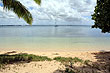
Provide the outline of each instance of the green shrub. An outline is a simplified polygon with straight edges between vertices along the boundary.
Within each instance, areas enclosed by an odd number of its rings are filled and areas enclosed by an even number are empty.
[[[71,57],[65,58],[67,57],[56,57],[52,60],[55,60],[61,62],[68,62],[72,61],[72,58]]]
[[[76,63],[77,62],[81,62],[82,64],[83,60],[76,57],[72,59],[74,60],[73,61]]]
[[[8,64],[18,62],[24,62],[37,61],[51,61],[51,59],[45,56],[38,56],[31,54],[21,54],[9,55],[3,54],[1,55],[0,56],[0,65],[3,64]]]
[[[61,62],[74,62],[72,63],[81,62],[82,64],[83,60],[76,57],[75,58],[69,57],[68,58],[64,57],[55,57],[54,60]]]

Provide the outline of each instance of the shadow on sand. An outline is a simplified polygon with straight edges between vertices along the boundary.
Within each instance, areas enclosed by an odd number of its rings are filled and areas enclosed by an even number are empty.
[[[96,56],[94,57],[98,60],[96,62],[92,62],[89,64],[84,65],[79,67],[80,66],[77,67],[73,65],[71,66],[73,67],[69,66],[67,66],[65,67],[70,70],[67,72],[67,70],[57,70],[52,73],[110,73],[110,52],[106,52],[102,51],[104,52],[92,53],[92,54]]]

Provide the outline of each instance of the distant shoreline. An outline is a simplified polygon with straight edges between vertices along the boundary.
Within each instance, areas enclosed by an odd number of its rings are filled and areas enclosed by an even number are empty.
[[[91,27],[91,25],[0,25],[0,27],[9,26],[52,26],[56,27],[61,26],[82,26]]]

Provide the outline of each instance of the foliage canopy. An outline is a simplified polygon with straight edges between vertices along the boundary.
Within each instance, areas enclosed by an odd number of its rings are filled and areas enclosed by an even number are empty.
[[[103,33],[107,33],[106,32],[110,33],[110,0],[97,0],[97,4],[95,8],[94,13],[92,16],[92,19],[95,20],[95,25],[92,26],[92,28],[97,28],[101,29]]]

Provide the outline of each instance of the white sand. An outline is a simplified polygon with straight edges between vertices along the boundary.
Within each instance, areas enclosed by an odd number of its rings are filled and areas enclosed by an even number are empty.
[[[0,73],[61,73],[56,71],[56,70],[61,69],[59,70],[64,70],[65,68],[65,66],[59,62],[55,61],[45,61],[43,62],[33,62],[22,64],[17,65],[13,64],[12,65],[8,65],[8,68],[5,69],[0,71]],[[18,53],[25,53],[38,55],[43,56],[47,56],[51,58],[58,57],[56,56],[69,57],[74,57],[72,58],[76,57],[80,58],[84,60],[89,60],[93,62],[96,62],[97,60],[93,51],[89,52],[35,52],[31,51],[31,52],[26,51],[22,52],[18,51],[20,52],[15,52]],[[1,51],[0,54],[6,53],[6,51]],[[9,53],[12,54],[16,54],[14,53]],[[99,52],[94,52],[97,53]]]

